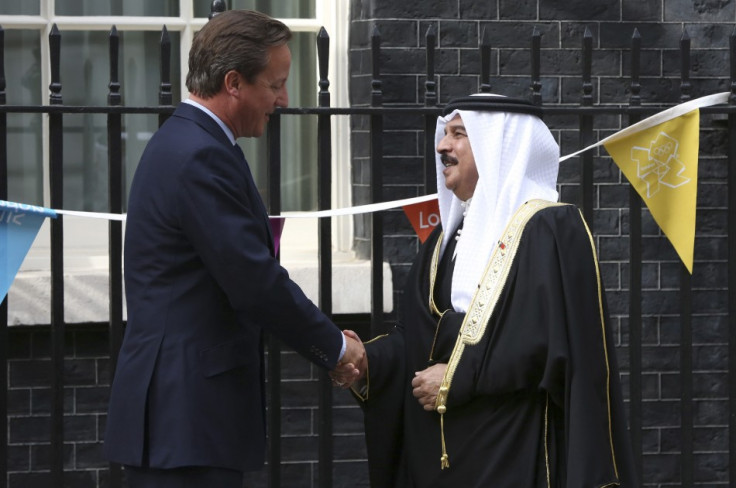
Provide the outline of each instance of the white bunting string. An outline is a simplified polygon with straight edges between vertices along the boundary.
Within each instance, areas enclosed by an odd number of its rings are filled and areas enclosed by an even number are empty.
[[[587,147],[570,154],[564,156],[560,158],[560,163],[584,152],[612,141],[629,136],[633,133],[645,130],[654,127],[667,121],[686,114],[696,109],[709,106],[728,102],[730,92],[723,92],[698,98],[675,106],[653,115],[621,130]]]
[[[65,215],[88,218],[92,218],[108,220],[122,221],[126,220],[127,214],[117,214],[109,213],[89,212],[81,211],[63,210],[59,210],[53,209],[58,214]]]
[[[329,210],[297,212],[285,212],[280,215],[270,216],[276,218],[315,218],[332,217],[370,213],[424,202],[437,199],[437,193],[428,195],[417,197],[364,205]],[[119,214],[63,210],[53,210],[58,214],[79,217],[123,221],[127,218],[127,214]]]
[[[700,108],[718,104],[727,103],[730,95],[728,91],[694,99],[657,113],[637,123],[623,129],[587,147],[570,154],[560,157],[560,163],[584,152],[614,140],[625,137],[635,132],[647,129]],[[369,213],[391,209],[424,202],[436,199],[437,193],[423,196],[344,208],[317,211],[295,212],[285,212],[280,215],[270,216],[276,218],[313,218],[334,217]],[[127,214],[120,214],[63,210],[53,209],[58,214],[79,217],[119,221],[123,221],[127,219]]]

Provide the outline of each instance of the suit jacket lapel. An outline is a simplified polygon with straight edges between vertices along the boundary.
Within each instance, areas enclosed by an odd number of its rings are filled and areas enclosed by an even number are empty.
[[[194,106],[184,103],[180,103],[173,115],[189,119],[195,122],[221,142],[226,146],[231,147],[236,160],[240,162],[244,165],[249,195],[249,199],[257,206],[253,210],[255,214],[260,214],[265,229],[267,244],[272,255],[275,256],[275,250],[273,237],[267,211],[258,191],[247,161],[242,150],[238,144],[232,145],[230,140],[219,125],[206,113]]]

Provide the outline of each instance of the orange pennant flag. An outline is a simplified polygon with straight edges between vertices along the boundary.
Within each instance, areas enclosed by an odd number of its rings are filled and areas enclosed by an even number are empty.
[[[404,206],[402,208],[413,227],[421,243],[425,241],[435,227],[440,224],[440,215],[437,198],[432,200]]]

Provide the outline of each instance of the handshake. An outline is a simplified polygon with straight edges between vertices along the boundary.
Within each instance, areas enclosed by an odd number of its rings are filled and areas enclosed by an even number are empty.
[[[342,359],[334,369],[328,373],[334,386],[349,390],[355,383],[364,379],[368,371],[368,361],[363,344],[359,337],[354,331],[344,329],[343,333],[346,338],[346,350]],[[437,409],[437,399],[447,368],[447,363],[432,363],[425,369],[415,372],[411,380],[412,394],[425,411],[432,411]]]
[[[355,382],[364,379],[367,372],[368,362],[363,344],[359,337],[354,331],[344,329],[343,334],[345,335],[346,343],[345,353],[335,369],[329,372],[333,385],[345,389],[350,388]]]

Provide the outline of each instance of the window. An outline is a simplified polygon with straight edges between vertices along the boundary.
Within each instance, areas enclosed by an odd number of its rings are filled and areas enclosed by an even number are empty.
[[[175,104],[187,95],[184,84],[186,60],[193,33],[207,21],[211,2],[190,0],[151,2],[141,0],[109,1],[50,0],[46,2],[8,2],[0,8],[0,23],[6,31],[6,67],[9,104],[48,104],[49,71],[48,34],[55,23],[62,34],[62,99],[67,105],[105,105],[108,89],[108,43],[110,30],[114,24],[121,35],[121,57],[119,65],[122,98],[125,105],[156,105],[158,101],[160,30],[166,24],[172,43],[172,93]],[[326,26],[334,44],[338,33],[335,11],[348,12],[337,0],[296,0],[288,2],[275,2],[260,0],[232,0],[232,8],[256,9],[283,20],[294,29],[292,69],[288,87],[292,106],[315,106],[317,91],[316,35],[322,25]],[[100,114],[65,117],[65,207],[72,210],[103,211],[107,208],[106,191],[107,171],[105,115]],[[290,137],[284,138],[282,150],[284,161],[282,188],[283,210],[310,210],[316,208],[316,122],[306,117],[284,117],[283,128]],[[42,117],[22,115],[8,120],[13,140],[23,140],[22,144],[11,144],[9,186],[9,199],[43,205],[45,192]],[[126,115],[124,119],[123,150],[128,184],[145,143],[157,126],[157,116]],[[266,188],[265,139],[241,141],[260,189]],[[331,77],[332,90],[346,90],[346,82]],[[334,48],[331,65],[344,62],[334,58]],[[336,174],[348,168],[335,167]],[[339,205],[350,204],[344,200]]]
[[[63,104],[72,105],[107,105],[109,74],[109,34],[114,25],[120,36],[119,78],[123,105],[158,105],[160,34],[165,24],[171,39],[171,79],[174,105],[187,96],[185,84],[187,56],[194,33],[207,22],[212,2],[208,0],[41,0],[0,3],[0,24],[5,32],[5,63],[7,103],[13,105],[41,105],[49,103],[50,63],[48,36],[54,24],[61,33],[62,66],[61,76]],[[317,102],[317,73],[316,36],[323,25],[330,36],[330,89],[332,106],[347,106],[347,36],[349,3],[342,0],[292,0],[283,3],[266,0],[230,0],[229,8],[258,10],[283,20],[295,33],[291,46],[293,63],[288,86],[291,106],[315,106]],[[68,210],[107,212],[107,135],[105,114],[64,115],[64,207]],[[9,200],[49,207],[47,116],[38,114],[8,114]],[[316,118],[287,116],[282,118],[282,130],[290,136],[282,138],[282,210],[315,210],[316,206]],[[88,219],[65,219],[65,267],[91,268],[106,267],[107,248],[105,227]],[[333,117],[333,207],[350,206],[349,127],[347,117]],[[127,186],[131,180],[144,146],[159,124],[157,115],[124,115],[123,120],[123,157]],[[260,189],[266,188],[265,138],[240,140]],[[48,240],[45,227],[21,270],[48,270]],[[352,243],[352,218],[335,219],[334,250],[349,254]]]

